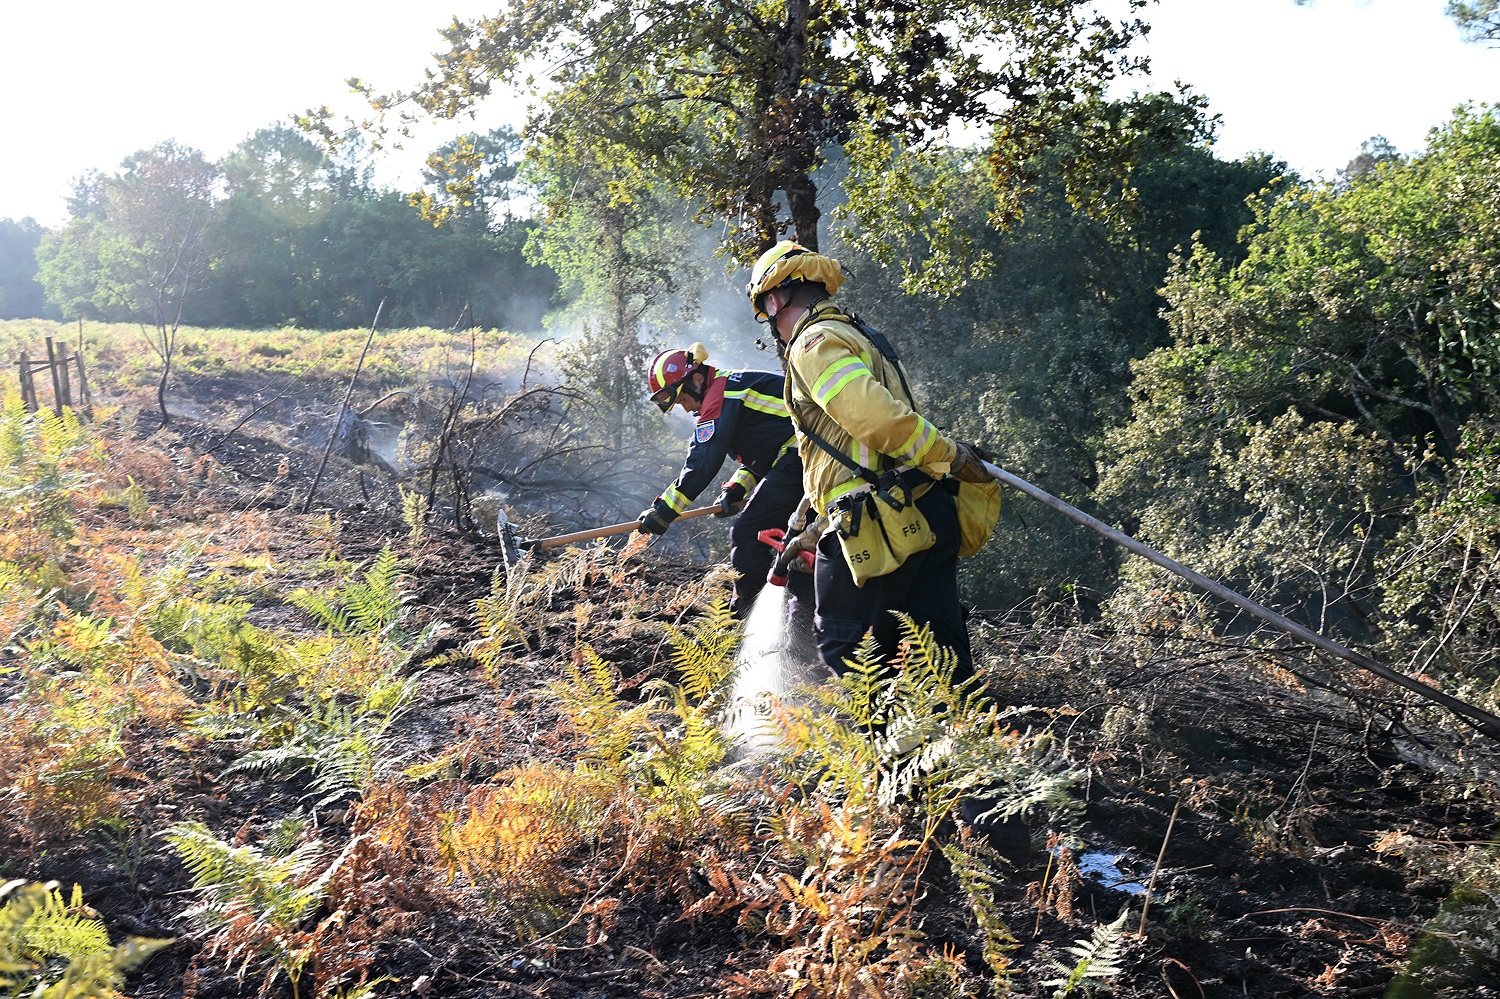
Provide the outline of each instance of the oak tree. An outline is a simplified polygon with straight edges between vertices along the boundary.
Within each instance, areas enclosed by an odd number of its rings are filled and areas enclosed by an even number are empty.
[[[998,220],[1015,217],[1037,153],[1064,138],[1059,162],[1074,202],[1108,212],[1129,199],[1128,171],[1141,144],[1182,139],[1184,123],[1150,98],[1122,103],[1105,100],[1110,84],[1143,68],[1127,47],[1149,28],[1134,16],[1148,0],[1128,0],[1128,19],[1110,19],[1096,0],[986,0],[918,3],[913,0],[651,0],[597,0],[569,5],[507,0],[495,16],[454,22],[443,32],[449,47],[416,90],[380,95],[357,79],[378,110],[398,115],[375,130],[397,129],[402,115],[456,117],[500,87],[525,92],[531,103],[525,134],[532,150],[559,144],[577,152],[581,162],[609,162],[629,190],[666,182],[695,207],[700,221],[719,225],[723,247],[743,261],[789,232],[812,248],[818,246],[826,166],[841,165],[845,215],[863,232],[921,233],[927,260],[906,262],[916,284],[950,290],[965,279],[954,263],[970,250],[943,197],[951,183],[940,148],[959,131],[992,129],[995,142],[987,166],[1000,197]]]

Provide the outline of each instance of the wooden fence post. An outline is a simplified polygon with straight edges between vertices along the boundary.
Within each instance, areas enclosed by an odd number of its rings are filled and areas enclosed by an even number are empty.
[[[79,400],[87,417],[92,420],[93,416],[92,401],[92,395],[87,382],[83,355],[81,350],[74,353],[73,358],[77,366],[79,390]]]
[[[54,401],[53,406],[55,415],[60,418],[62,416],[63,396],[59,376],[59,370],[53,338],[47,336],[46,343],[49,369],[51,375],[54,393]]]
[[[70,359],[66,342],[59,342],[57,346],[58,353],[57,362],[58,378],[61,394],[61,402],[63,406],[75,407],[75,402],[72,393],[70,373]]]
[[[31,363],[27,354],[22,353],[18,362],[21,392],[23,401],[29,413],[35,413],[38,407]]]

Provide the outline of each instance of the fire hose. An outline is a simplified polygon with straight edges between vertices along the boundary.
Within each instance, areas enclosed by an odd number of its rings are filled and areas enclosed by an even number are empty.
[[[987,460],[983,467],[999,481],[1027,495],[1108,539],[1189,581],[1200,588],[1279,628],[1289,634],[1426,699],[1441,705],[1470,722],[1484,735],[1500,741],[1500,717],[1423,682],[1391,669],[1357,652],[1353,651],[1185,566],[1139,541],[1113,528]]]

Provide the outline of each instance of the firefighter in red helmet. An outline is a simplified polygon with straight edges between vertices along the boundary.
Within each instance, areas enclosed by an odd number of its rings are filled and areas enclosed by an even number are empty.
[[[699,342],[687,348],[664,351],[651,362],[646,382],[652,400],[666,414],[676,406],[697,417],[688,453],[679,475],[639,517],[639,531],[659,535],[714,481],[728,456],[740,465],[722,486],[719,517],[737,516],[731,530],[730,560],[737,573],[731,608],[737,616],[744,616],[763,586],[775,554],[756,537],[764,529],[786,527],[802,497],[802,466],[782,393],[783,376],[772,372],[722,370],[708,363],[708,350]],[[811,576],[795,572],[787,584],[793,598],[811,612]]]

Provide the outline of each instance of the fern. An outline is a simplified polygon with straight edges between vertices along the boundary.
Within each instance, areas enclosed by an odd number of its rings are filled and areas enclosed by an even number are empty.
[[[451,877],[461,873],[471,881],[525,902],[549,901],[562,897],[582,882],[571,852],[599,834],[620,785],[586,769],[571,773],[560,768],[536,765],[503,772],[490,784],[472,790],[458,810],[445,815],[438,833],[439,854]]]
[[[415,691],[415,679],[375,683],[360,703],[351,705],[333,698],[314,700],[300,710],[290,704],[280,705],[245,733],[266,744],[251,749],[222,772],[225,776],[238,772],[263,772],[283,776],[309,769],[313,776],[308,795],[320,807],[356,794],[398,764],[384,760],[389,726],[405,709]]]
[[[504,651],[513,644],[526,645],[526,631],[516,620],[516,609],[519,604],[527,559],[523,558],[521,565],[508,574],[497,568],[492,576],[489,596],[475,600],[476,622],[479,637],[467,646],[466,652],[486,670],[492,678],[498,677],[505,660]]]
[[[1121,962],[1125,937],[1122,930],[1129,913],[1128,908],[1122,910],[1116,920],[1107,925],[1097,926],[1089,940],[1080,940],[1066,951],[1078,960],[1072,966],[1053,960],[1052,966],[1062,972],[1062,976],[1043,982],[1047,986],[1056,986],[1052,999],[1064,999],[1081,986],[1088,994],[1104,985],[1106,980],[1120,975],[1124,970]]]
[[[1373,846],[1377,852],[1397,855],[1418,871],[1453,882],[1453,889],[1439,911],[1425,926],[1403,978],[1418,977],[1432,967],[1473,965],[1490,967],[1500,962],[1500,851],[1493,843],[1461,845],[1443,841],[1423,840],[1402,830],[1384,833]]]
[[[419,489],[408,490],[403,486],[397,486],[401,500],[403,521],[409,529],[408,540],[413,545],[420,544],[426,536],[429,507],[427,495]]]
[[[976,837],[963,844],[951,842],[943,846],[943,851],[958,879],[982,935],[982,951],[986,963],[1001,981],[1007,980],[1011,972],[1007,955],[1020,946],[1001,917],[997,902],[1004,880],[1002,872],[1009,867],[1002,858]]]
[[[317,919],[328,897],[330,883],[365,837],[354,837],[336,859],[325,865],[327,848],[318,840],[304,843],[284,855],[275,856],[252,845],[236,845],[220,840],[202,823],[186,822],[174,825],[165,835],[191,874],[201,900],[184,913],[210,938],[209,953],[222,953],[229,967],[237,966],[241,981],[253,968],[264,972],[266,988],[282,973],[291,981],[295,996],[306,968],[317,959],[327,931],[343,922],[343,912],[326,913]]]
[[[0,510],[4,510],[3,523],[14,526],[27,525],[58,539],[73,536],[72,509],[74,495],[96,477],[72,465],[69,460],[89,449],[89,435],[69,408],[59,417],[46,410],[29,415],[17,397],[10,396],[0,412]]]
[[[741,634],[740,624],[732,615],[727,601],[717,600],[686,632],[674,626],[667,627],[668,640],[673,650],[672,663],[682,678],[681,688],[689,700],[700,703],[714,693],[723,691],[733,676]]]
[[[310,614],[332,633],[342,637],[365,636],[384,637],[396,629],[406,615],[408,600],[402,585],[404,577],[399,558],[388,545],[377,557],[375,563],[363,579],[347,582],[327,594],[300,588],[289,596],[289,602]]]
[[[549,685],[547,689],[565,716],[585,742],[585,758],[612,769],[620,766],[649,725],[650,706],[646,704],[625,707],[616,695],[617,677],[612,666],[592,649],[585,647],[579,651],[578,658],[565,668],[565,681]]]
[[[872,634],[867,634],[856,651],[855,657],[845,661],[846,669],[838,678],[825,703],[837,713],[846,717],[851,727],[874,734],[887,723],[896,700],[900,683],[899,675],[879,657],[879,647]]]
[[[313,876],[326,848],[318,841],[305,842],[284,856],[272,856],[251,845],[236,846],[216,838],[202,823],[190,822],[175,824],[165,835],[188,869],[203,900],[187,911],[189,916],[204,925],[219,926],[233,909],[241,908],[256,914],[256,919],[280,931],[295,928],[314,911],[322,899],[327,879]]]
[[[135,938],[113,947],[102,923],[84,905],[80,886],[75,885],[70,899],[65,900],[55,883],[39,884],[15,880],[0,889],[0,983],[7,995],[25,995],[57,999],[112,999],[128,972],[174,941]]]

